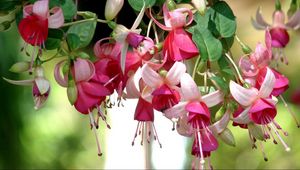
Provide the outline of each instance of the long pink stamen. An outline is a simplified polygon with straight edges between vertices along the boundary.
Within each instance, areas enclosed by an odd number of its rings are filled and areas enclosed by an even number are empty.
[[[159,142],[160,148],[162,148],[162,144],[161,144],[159,139],[158,136],[154,123],[151,123],[154,131],[154,135],[155,139],[157,139],[158,144]]]
[[[200,155],[200,159],[201,169],[204,169],[205,160],[204,159],[203,151],[201,141],[201,137],[200,130],[198,122],[196,123],[197,127],[197,137],[199,148]]]
[[[273,124],[272,123],[274,122],[270,123],[270,125],[272,129],[284,147],[285,149],[285,151],[289,152],[291,150],[282,138],[277,130]]]
[[[265,153],[263,144],[261,143],[263,142],[259,142],[259,145],[264,158],[264,161],[268,161],[268,159]]]
[[[134,142],[138,134],[138,133],[140,122],[138,122],[137,126],[134,137],[132,143],[132,147],[134,144]]]
[[[96,141],[98,152],[98,156],[102,156],[101,148],[99,142],[97,134],[95,125],[94,124],[94,120],[93,116],[91,112],[89,112],[90,122],[91,125],[96,139]]]

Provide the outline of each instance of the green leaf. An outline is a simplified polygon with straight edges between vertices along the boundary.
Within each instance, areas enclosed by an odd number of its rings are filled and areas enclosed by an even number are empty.
[[[45,46],[47,50],[51,50],[59,48],[64,34],[62,30],[58,29],[49,29],[48,36],[48,37],[45,43]]]
[[[79,48],[81,48],[85,47],[89,44],[93,37],[95,31],[96,25],[97,24],[96,20],[90,21],[88,21],[74,25],[71,26],[67,32],[68,34],[72,33],[77,35],[80,39],[80,43]]]
[[[222,78],[217,76],[213,76],[215,77],[211,77],[212,80],[216,82],[216,83],[221,89],[224,93],[227,93],[229,89],[228,83]]]
[[[213,13],[210,15],[210,19],[214,22],[211,23],[211,26],[215,25],[215,31],[216,35],[220,36],[224,38],[232,37],[235,34],[237,25],[236,24],[236,20],[234,15],[231,9],[228,4],[224,1],[220,1],[216,3],[212,6]]]
[[[193,31],[192,36],[193,34],[192,38],[195,43],[197,46],[200,52],[200,56],[201,56],[203,61],[208,61],[206,60],[212,61],[216,61],[221,57],[222,53],[222,45],[220,41],[214,37],[208,29],[199,27],[195,27],[190,31]]]
[[[65,4],[66,0],[50,0],[49,3],[49,8],[52,8],[56,6],[60,6]]]
[[[152,7],[155,3],[157,1],[155,0],[128,0],[128,1],[130,5],[134,10],[139,11],[143,8],[144,3],[145,3],[145,7],[148,8]]]
[[[223,48],[226,52],[228,52],[232,46],[234,42],[234,36],[227,38],[221,38],[220,40],[222,44]]]
[[[21,1],[19,0],[1,0],[0,5],[0,11],[6,11],[13,10],[17,5],[21,4]]]
[[[68,33],[66,39],[70,50],[72,51],[78,49],[80,45],[80,39],[76,34],[72,33],[69,34]]]
[[[82,52],[78,52],[77,55],[79,57],[83,59],[89,59],[90,58],[89,54],[86,53],[81,51]]]
[[[61,4],[61,7],[63,11],[64,17],[66,20],[70,20],[76,15],[77,9],[77,8],[73,0],[65,0],[65,2],[62,6]],[[57,1],[62,1],[60,0],[54,0]]]

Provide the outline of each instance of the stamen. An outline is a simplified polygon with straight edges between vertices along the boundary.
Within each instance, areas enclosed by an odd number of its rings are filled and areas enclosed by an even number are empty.
[[[108,123],[105,115],[102,113],[101,108],[102,107],[97,106],[98,114],[99,118],[100,116],[101,118],[105,123],[108,129],[111,129],[111,127]]]
[[[280,95],[280,99],[281,99],[284,105],[287,109],[289,113],[290,113],[296,124],[299,129],[300,127],[300,125],[295,113],[296,112],[293,112],[285,100],[282,95]]]
[[[176,122],[172,121],[172,131],[176,130],[175,129],[175,123]],[[179,128],[179,123],[178,126]]]
[[[162,148],[162,144],[161,144],[159,139],[158,136],[154,123],[151,123],[154,131],[154,136],[155,138],[153,139],[157,139],[157,140],[159,144],[160,148]]]
[[[260,151],[262,152],[264,159],[267,163],[268,159],[265,152],[264,145],[260,142],[258,142],[260,147]]]
[[[137,136],[137,133],[139,129],[139,126],[140,122],[138,122],[136,130],[134,136],[132,143],[132,146],[134,146],[134,142]]]
[[[273,143],[275,144],[279,144],[278,143],[275,139],[275,137],[274,137],[272,132],[269,126],[265,125],[268,126],[266,128],[271,136],[272,140],[273,138]]]
[[[142,122],[142,130],[141,141],[141,145],[143,145],[144,135],[144,128],[145,122]]]
[[[91,112],[89,112],[90,119],[90,123],[92,127],[96,140],[97,147],[98,151],[98,156],[102,156],[101,148],[99,142],[97,134],[96,129],[93,123],[94,121],[94,119]]]
[[[201,137],[200,130],[198,122],[196,123],[197,129],[197,136],[199,148],[200,155],[200,159],[201,169],[204,169],[204,166],[205,162],[203,153],[201,141]]]
[[[146,138],[148,143],[150,143],[151,137],[151,128],[149,122],[146,122],[146,129],[147,137]]]
[[[285,142],[281,137],[279,133],[272,123],[274,122],[270,123],[270,125],[272,129],[277,136],[284,147],[285,149],[285,151],[289,152],[291,150]]]

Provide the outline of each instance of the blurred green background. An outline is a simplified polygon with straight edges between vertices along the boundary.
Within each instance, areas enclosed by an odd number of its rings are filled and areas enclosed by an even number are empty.
[[[134,109],[133,105],[109,111],[112,120],[108,120],[112,125],[113,130],[108,130],[102,126],[99,131],[102,146],[104,150],[104,156],[100,158],[97,156],[94,136],[89,129],[89,120],[70,106],[66,96],[66,90],[55,83],[53,75],[54,62],[45,64],[47,78],[51,81],[51,94],[44,108],[38,111],[34,110],[30,87],[24,87],[11,85],[0,79],[1,98],[0,121],[0,169],[46,169],[53,168],[57,169],[66,168],[71,169],[78,168],[82,169],[93,168],[110,168],[114,167],[125,168],[143,168],[143,153],[130,157],[133,153],[143,151],[143,147],[136,146],[132,147],[131,142],[136,124],[132,119]],[[291,152],[285,152],[281,144],[275,145],[270,141],[264,144],[269,161],[265,162],[259,150],[252,150],[247,131],[237,128],[230,127],[235,136],[237,146],[234,148],[226,145],[220,141],[220,148],[212,154],[212,164],[217,169],[300,169],[300,129],[298,129],[281,102],[278,105],[278,115],[277,120],[284,129],[289,132],[289,136],[284,138],[291,148]],[[255,15],[258,6],[262,6],[266,18],[270,23],[274,7],[273,0],[258,1],[250,0],[245,1],[227,0],[237,17],[238,28],[237,35],[253,49],[258,41],[264,42],[264,32],[255,30],[250,24],[250,17]],[[19,51],[23,44],[19,36],[15,23],[8,31],[0,33],[0,76],[12,79],[27,79],[28,75],[16,75],[8,71],[11,65],[17,61],[30,59]],[[174,164],[178,169],[185,168],[190,168],[190,146],[173,146],[175,141],[170,141],[166,135],[159,135],[165,147],[159,151],[153,150],[152,167],[159,169]],[[281,64],[279,70],[290,79],[290,88],[284,96],[288,100],[295,89],[300,88],[299,71],[300,57],[300,32],[290,32],[291,40],[285,52],[290,62],[288,66]],[[233,48],[233,54],[237,58],[243,54],[236,43]],[[299,107],[289,104],[300,120]],[[176,136],[168,124],[166,129],[172,136]],[[157,159],[155,154],[159,155],[163,153],[168,156]],[[182,160],[181,165],[175,163],[175,157]],[[287,10],[289,1],[285,1],[288,3],[283,5],[283,9]],[[177,135],[179,141],[189,141]],[[156,125],[158,128],[163,125],[158,121]],[[161,115],[155,119],[164,119]],[[163,150],[172,145],[172,149]],[[123,136],[123,134],[128,134],[129,138]],[[153,148],[157,148],[155,143]],[[178,148],[182,148],[180,153]],[[115,154],[110,154],[111,150]]]

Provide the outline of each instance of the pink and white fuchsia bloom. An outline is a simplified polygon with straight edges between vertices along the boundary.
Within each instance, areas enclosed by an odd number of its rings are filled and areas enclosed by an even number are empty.
[[[248,124],[253,123],[261,126],[264,132],[264,138],[267,139],[271,136],[273,137],[272,133],[270,129],[272,129],[275,133],[287,151],[291,150],[290,149],[280,136],[278,130],[281,130],[281,128],[277,122],[273,119],[276,117],[277,111],[275,105],[277,101],[274,97],[271,96],[276,79],[274,74],[272,73],[271,69],[267,68],[267,72],[263,82],[259,90],[253,87],[248,89],[243,87],[232,81],[230,83],[230,91],[233,97],[241,106],[244,110],[235,117],[233,121],[239,124]]]
[[[204,154],[212,151],[216,150],[218,146],[218,142],[213,135],[211,130],[208,128],[210,124],[211,119],[210,118],[210,114],[209,107],[212,107],[222,102],[223,100],[223,94],[218,90],[209,94],[202,96],[201,95],[198,88],[196,84],[190,75],[185,72],[181,77],[180,81],[181,89],[183,100],[176,105],[169,109],[164,112],[166,117],[170,119],[178,118],[183,119],[187,116],[187,121],[193,129],[195,139],[198,143],[200,156],[200,164],[204,166]]]

